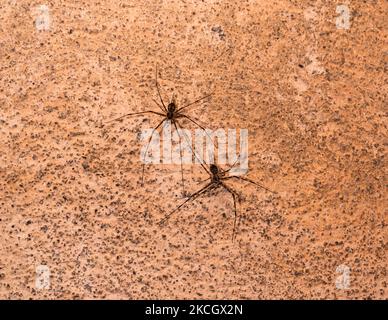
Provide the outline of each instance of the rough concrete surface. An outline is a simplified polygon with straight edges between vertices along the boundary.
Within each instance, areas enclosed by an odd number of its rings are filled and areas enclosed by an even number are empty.
[[[42,1],[0,0],[0,299],[152,299],[200,299],[387,299],[387,229],[385,164],[387,85],[386,1],[260,0],[231,1],[211,0],[118,1],[110,0],[48,0]],[[212,96],[186,111],[209,129],[232,128],[249,129],[249,170],[246,176],[277,192],[273,194],[239,181],[227,182],[242,196],[236,238],[232,241],[234,213],[232,195],[220,190],[206,194],[184,207],[161,226],[157,223],[182,201],[180,165],[148,165],[145,170],[145,185],[141,187],[140,132],[157,124],[159,116],[150,114],[105,124],[110,120],[126,113],[147,110],[160,111],[151,99],[158,99],[155,83],[155,66],[158,64],[162,96],[167,102],[173,91],[180,106],[212,91]],[[184,170],[187,193],[192,193],[199,189],[206,174],[199,165],[185,164]],[[339,16],[337,5],[346,4],[350,11],[349,26]],[[187,121],[182,124],[192,131],[195,127]]]

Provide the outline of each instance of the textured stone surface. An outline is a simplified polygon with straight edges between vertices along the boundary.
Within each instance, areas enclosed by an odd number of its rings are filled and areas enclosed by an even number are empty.
[[[215,298],[219,299],[304,298],[387,299],[387,229],[384,145],[386,137],[386,48],[384,44],[387,1],[344,1],[352,11],[349,30],[336,29],[336,1],[193,1],[50,0],[46,2],[3,0],[0,8],[0,298],[14,299],[103,298]],[[206,195],[176,214],[162,228],[156,223],[181,201],[179,165],[149,166],[146,170],[146,185],[142,187],[138,132],[157,123],[157,116],[138,117],[106,126],[105,121],[126,113],[156,108],[151,99],[157,97],[154,82],[156,62],[159,66],[164,100],[174,91],[180,105],[214,90],[211,100],[187,111],[210,128],[249,128],[249,177],[278,192],[276,196],[239,182],[230,184],[243,196],[236,240],[232,243],[233,203],[230,196],[222,191]],[[202,185],[197,182],[207,176],[200,167],[185,165],[187,191],[194,192]],[[41,265],[49,266],[50,288],[36,288],[36,268]],[[342,264],[351,270],[348,290],[336,288],[337,268]],[[49,19],[42,19],[41,14],[48,11]]]

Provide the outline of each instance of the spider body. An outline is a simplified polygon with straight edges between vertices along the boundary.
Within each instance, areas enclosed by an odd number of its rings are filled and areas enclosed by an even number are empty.
[[[222,178],[222,174],[220,170],[217,165],[213,164],[211,164],[210,167],[211,179],[212,183],[217,184],[219,184],[221,182]]]

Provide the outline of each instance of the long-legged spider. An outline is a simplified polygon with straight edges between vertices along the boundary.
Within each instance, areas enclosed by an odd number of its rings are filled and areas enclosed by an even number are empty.
[[[190,195],[191,196],[179,205],[173,210],[164,217],[159,223],[161,225],[165,223],[169,219],[171,215],[178,211],[186,204],[190,201],[193,201],[202,195],[218,188],[222,188],[232,195],[233,199],[234,207],[234,219],[232,241],[234,241],[235,237],[236,226],[237,218],[237,209],[236,200],[241,204],[241,199],[238,193],[232,188],[225,183],[226,180],[234,179],[239,180],[250,183],[271,193],[275,193],[267,188],[247,178],[235,175],[226,175],[234,166],[238,162],[236,161],[228,170],[224,170],[215,164],[210,164],[209,169],[201,162],[200,164],[208,174],[210,176],[205,180],[200,182],[210,181],[207,184],[197,191]]]
[[[157,90],[158,98],[160,99],[160,103],[153,99],[152,99],[159,108],[161,112],[159,112],[152,110],[148,110],[140,112],[130,113],[121,116],[117,118],[111,120],[105,123],[110,123],[116,121],[135,115],[152,114],[162,117],[162,119],[152,131],[147,144],[145,151],[143,155],[142,172],[142,187],[144,184],[145,159],[150,143],[155,132],[167,121],[171,121],[178,135],[179,139],[181,173],[182,189],[184,194],[184,185],[183,168],[182,153],[181,136],[178,129],[182,129],[182,127],[178,121],[178,119],[187,119],[195,125],[207,133],[206,129],[194,119],[183,112],[184,110],[193,105],[211,96],[212,93],[205,95],[200,98],[181,107],[178,106],[175,100],[175,95],[173,94],[171,99],[167,105],[164,102],[160,90],[158,80],[158,68],[156,64],[155,82]]]

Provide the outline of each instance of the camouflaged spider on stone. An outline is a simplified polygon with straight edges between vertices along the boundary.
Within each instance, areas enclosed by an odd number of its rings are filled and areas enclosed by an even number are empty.
[[[152,130],[151,135],[147,143],[145,151],[143,155],[142,174],[142,185],[144,185],[145,159],[147,153],[153,136],[156,131],[167,121],[170,121],[173,125],[177,133],[179,138],[179,142],[181,165],[181,173],[182,189],[184,194],[184,182],[183,171],[182,152],[182,148],[181,143],[182,137],[179,130],[182,130],[182,126],[178,120],[185,119],[189,120],[193,124],[201,129],[206,133],[206,129],[190,116],[182,112],[189,107],[204,100],[212,95],[212,93],[206,95],[199,98],[194,101],[187,104],[181,107],[179,107],[175,99],[175,94],[173,94],[170,100],[167,105],[164,101],[161,94],[159,85],[158,80],[158,68],[156,65],[155,81],[159,102],[154,99],[152,99],[161,111],[148,110],[140,112],[130,113],[124,115],[106,122],[109,123],[123,119],[131,116],[138,115],[149,114],[156,115],[162,117],[162,119]]]
[[[161,225],[165,223],[169,219],[171,215],[178,211],[186,204],[190,201],[193,201],[200,196],[211,191],[216,189],[221,188],[228,192],[233,198],[234,210],[234,221],[233,228],[232,241],[234,241],[235,237],[237,218],[237,210],[236,199],[240,204],[241,200],[239,194],[231,187],[225,183],[226,180],[235,179],[247,182],[252,184],[267,191],[272,193],[276,193],[250,179],[243,177],[235,175],[227,175],[237,162],[237,160],[229,169],[225,170],[215,164],[206,165],[210,168],[207,168],[201,161],[200,163],[202,167],[207,173],[210,176],[205,180],[200,182],[208,182],[205,186],[200,189],[192,194],[191,196],[163,218],[159,223]]]

